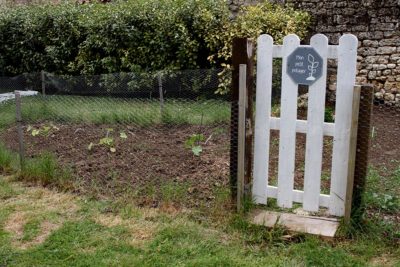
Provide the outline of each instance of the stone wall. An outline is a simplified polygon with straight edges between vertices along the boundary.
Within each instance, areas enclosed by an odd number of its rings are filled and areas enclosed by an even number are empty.
[[[345,33],[351,33],[356,35],[359,39],[358,60],[359,61],[357,83],[374,83],[376,90],[376,98],[383,100],[387,103],[400,103],[400,4],[400,0],[290,0],[286,0],[287,3],[292,3],[295,7],[309,12],[314,17],[314,23],[312,29],[312,33],[322,33],[328,36],[331,44],[337,44],[341,35]],[[237,5],[254,3],[256,1],[236,0],[230,0],[230,5],[232,10],[237,9]],[[330,89],[334,90],[334,78],[332,78]]]

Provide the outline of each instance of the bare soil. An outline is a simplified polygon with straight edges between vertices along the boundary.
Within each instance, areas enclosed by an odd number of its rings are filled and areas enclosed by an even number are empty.
[[[379,106],[374,106],[372,121],[373,132],[372,134],[370,152],[370,164],[381,171],[380,175],[391,175],[396,169],[400,167],[400,142],[399,144],[400,136],[400,107],[390,107],[381,105]]]
[[[57,129],[52,129],[48,135],[41,135],[34,136],[24,127],[24,137],[27,157],[34,157],[44,152],[54,153],[61,164],[71,169],[72,173],[82,181],[83,189],[96,187],[100,194],[122,194],[127,191],[148,194],[153,203],[144,203],[157,206],[158,200],[153,189],[159,190],[162,185],[171,185],[170,190],[183,190],[187,191],[191,205],[197,205],[199,200],[213,200],[216,189],[224,187],[228,189],[229,177],[229,138],[228,129],[217,127],[193,126],[168,127],[160,126],[149,128],[124,127],[112,125],[56,125]],[[191,135],[202,133],[207,140],[202,142],[203,151],[200,156],[195,156],[191,150],[185,147],[184,143]],[[12,127],[3,134],[2,138],[9,148],[17,150],[16,128]],[[109,136],[113,137],[115,152],[110,152],[110,146],[104,145],[98,145],[100,139],[104,138],[109,128],[113,129]],[[120,132],[126,133],[127,139],[120,138]],[[30,126],[37,129],[44,126],[39,124]],[[87,149],[90,143],[96,144],[91,150]],[[168,193],[176,196],[176,192],[168,192]]]
[[[79,178],[81,190],[96,188],[97,194],[104,195],[118,195],[128,192],[139,192],[150,197],[142,201],[144,205],[158,206],[161,197],[160,187],[167,184],[172,185],[171,191],[185,190],[185,201],[190,206],[197,206],[201,201],[211,202],[215,197],[215,192],[229,188],[229,131],[228,127],[206,126],[158,126],[146,128],[138,128],[127,126],[75,124],[56,124],[57,129],[52,129],[48,135],[40,134],[34,137],[24,126],[24,134],[26,153],[28,157],[34,157],[44,152],[50,152],[55,154],[59,162],[66,168],[70,168],[75,177]],[[400,147],[397,142],[400,138],[400,110],[376,105],[372,121],[374,132],[371,143],[370,158],[370,165],[380,170],[382,175],[391,175],[400,165]],[[306,134],[297,134],[295,173],[295,189],[303,189]],[[332,152],[332,138],[324,137],[322,176],[321,186],[324,193],[329,193]],[[279,131],[271,131],[270,180],[276,184],[278,167]],[[184,143],[191,135],[203,133],[208,142],[202,142],[203,151],[199,157],[194,155],[191,150],[185,147]],[[17,151],[18,147],[16,127],[11,127],[0,135],[1,140],[12,150]],[[114,141],[115,153],[111,152],[109,146],[103,145],[95,145],[91,150],[87,149],[90,143],[98,144],[101,138],[104,138],[108,128],[114,129],[110,135]],[[129,138],[124,139],[119,136],[120,132],[125,132]],[[50,124],[35,124],[32,128],[39,128]],[[181,192],[168,192],[172,194],[184,194]]]

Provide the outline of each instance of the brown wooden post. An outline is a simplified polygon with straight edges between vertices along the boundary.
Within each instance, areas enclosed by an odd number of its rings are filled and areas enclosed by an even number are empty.
[[[239,68],[240,64],[246,64],[247,68],[247,76],[246,81],[247,85],[246,122],[245,163],[245,171],[244,184],[245,194],[249,195],[251,182],[252,168],[253,150],[254,116],[253,112],[254,106],[254,79],[253,75],[254,71],[254,46],[252,41],[246,38],[235,38],[233,41],[232,68],[233,66],[232,79],[232,89],[231,93],[232,97],[231,118],[231,137],[230,160],[230,179],[232,198],[234,201],[237,196],[237,171],[238,135],[238,111],[239,89]]]
[[[352,201],[351,219],[353,223],[358,224],[364,212],[363,196],[365,191],[368,168],[369,151],[371,139],[371,122],[373,107],[374,90],[373,85],[362,85],[361,90],[359,114],[358,127],[356,156],[354,181]]]
[[[357,85],[354,88],[352,106],[352,115],[350,137],[350,141],[349,166],[348,171],[349,169],[347,180],[345,206],[345,211],[344,220],[346,224],[350,222],[352,203],[352,198],[354,183],[355,168],[357,137],[359,121],[360,97],[361,86]]]
[[[239,86],[239,90],[238,113],[238,148],[237,161],[238,165],[237,178],[237,211],[240,212],[243,206],[243,198],[245,195],[245,165],[246,161],[245,152],[246,144],[245,146],[246,138],[246,105],[247,101],[246,96],[247,91],[246,84],[247,75],[246,74],[246,64],[240,64]]]

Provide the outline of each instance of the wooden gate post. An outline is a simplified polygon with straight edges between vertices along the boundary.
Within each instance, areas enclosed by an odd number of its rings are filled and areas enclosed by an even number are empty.
[[[246,112],[246,131],[245,154],[244,186],[245,194],[249,196],[252,171],[253,146],[254,118],[253,112],[254,86],[253,76],[254,70],[254,46],[252,41],[246,38],[235,38],[233,41],[232,64],[233,70],[232,74],[231,103],[231,124],[230,161],[230,180],[232,200],[235,202],[237,195],[237,177],[238,167],[237,163],[238,151],[238,111],[239,89],[239,69],[241,64],[246,64],[247,75],[246,82],[247,95]]]
[[[246,64],[241,64],[239,71],[239,90],[238,113],[238,145],[237,164],[238,168],[237,175],[237,211],[240,212],[243,206],[243,198],[245,195],[245,165],[246,159],[245,155],[246,141],[246,104],[247,100],[246,95],[247,90],[246,85]]]
[[[349,168],[347,180],[346,193],[345,206],[344,221],[346,224],[350,222],[352,203],[353,191],[354,185],[355,165],[357,145],[357,139],[359,120],[360,101],[361,95],[360,97],[361,86],[357,85],[354,88],[352,108],[352,116],[350,134],[350,150],[348,162]]]

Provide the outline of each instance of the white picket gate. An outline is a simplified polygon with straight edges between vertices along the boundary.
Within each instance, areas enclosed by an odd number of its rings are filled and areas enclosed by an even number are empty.
[[[344,216],[348,174],[350,170],[349,165],[351,127],[353,111],[352,107],[356,70],[358,40],[354,35],[346,34],[341,37],[337,46],[328,45],[328,38],[320,33],[312,37],[309,46],[300,46],[300,39],[295,35],[289,35],[284,38],[283,45],[274,45],[272,37],[268,35],[261,35],[258,40],[257,65],[256,112],[255,127],[253,197],[257,204],[267,204],[267,198],[277,198],[278,207],[291,208],[293,202],[303,203],[303,210],[314,212],[318,211],[320,207],[328,208],[329,215]],[[313,47],[323,60],[322,77],[309,86],[308,111],[308,120],[297,120],[297,110],[298,84],[287,75],[287,58],[297,47]],[[328,123],[324,122],[327,71],[327,62],[329,58],[338,60],[335,123]],[[304,182],[304,191],[294,190],[296,132],[306,133],[306,148]],[[333,148],[330,195],[321,194],[321,182],[323,147],[323,136],[333,136]],[[282,82],[280,118],[271,117],[271,102],[273,58],[282,58]],[[280,130],[278,174],[278,187],[268,185],[270,130]]]

